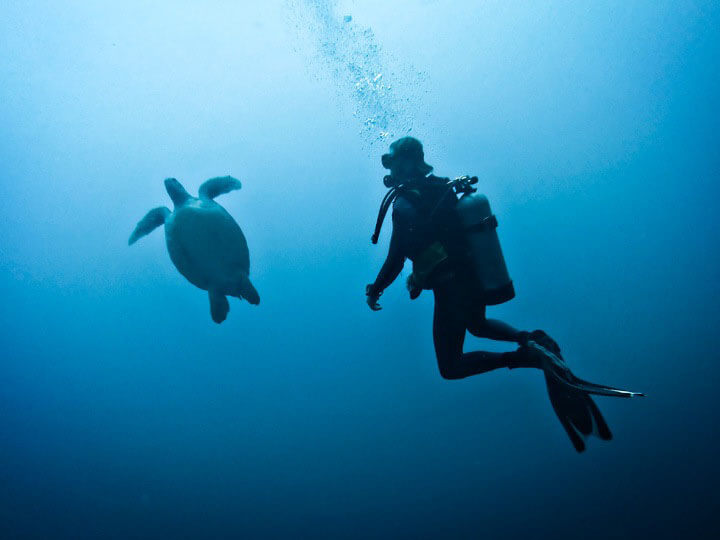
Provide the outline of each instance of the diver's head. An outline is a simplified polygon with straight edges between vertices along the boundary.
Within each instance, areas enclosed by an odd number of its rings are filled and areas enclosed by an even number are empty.
[[[175,205],[178,206],[183,204],[191,197],[188,193],[178,180],[174,178],[167,178],[164,182],[167,192],[170,197]]]
[[[386,169],[390,169],[391,173],[392,182],[398,184],[427,176],[433,169],[433,167],[424,162],[424,150],[421,142],[413,137],[404,137],[397,140],[390,145],[389,153],[382,155],[382,164]]]

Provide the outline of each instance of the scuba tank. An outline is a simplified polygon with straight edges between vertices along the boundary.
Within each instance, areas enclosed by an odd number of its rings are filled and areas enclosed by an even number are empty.
[[[477,178],[462,177],[452,182],[460,184],[454,190],[462,194],[455,207],[463,227],[463,232],[468,255],[472,266],[474,280],[479,286],[486,305],[494,305],[506,302],[515,297],[514,287],[509,275],[503,255],[496,229],[498,225],[497,218],[492,214],[488,199],[484,195],[477,193],[471,184],[477,183]]]
[[[472,280],[479,290],[486,305],[495,305],[509,301],[515,296],[514,287],[507,270],[496,230],[497,220],[490,210],[489,202],[485,196],[477,193],[477,189],[473,185],[478,183],[478,178],[463,176],[447,183],[447,190],[430,213],[428,220],[432,221],[449,196],[455,200],[454,209],[461,227],[457,234],[461,234],[471,272]],[[431,275],[436,267],[447,258],[447,250],[436,240],[413,260],[413,273],[408,280],[408,287],[411,293],[411,298],[417,298],[420,290],[431,288]],[[373,244],[377,244],[379,233],[388,210],[398,196],[406,190],[405,185],[390,185],[391,177],[385,177],[385,185],[391,188],[382,202],[372,240]]]

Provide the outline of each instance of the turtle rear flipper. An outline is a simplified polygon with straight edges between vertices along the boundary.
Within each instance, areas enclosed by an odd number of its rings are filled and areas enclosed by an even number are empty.
[[[226,296],[214,291],[209,291],[210,308],[213,321],[219,324],[225,320],[230,309],[228,300]]]
[[[260,302],[260,298],[259,294],[247,276],[243,275],[239,278],[238,284],[238,288],[236,294],[239,298],[243,298],[253,305],[258,305]]]

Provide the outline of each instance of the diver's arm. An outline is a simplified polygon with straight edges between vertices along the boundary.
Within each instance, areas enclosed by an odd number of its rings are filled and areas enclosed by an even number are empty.
[[[402,270],[405,262],[405,256],[401,247],[401,243],[396,229],[394,229],[391,237],[388,255],[373,285],[373,289],[377,291],[381,294],[398,276]]]
[[[378,300],[383,291],[398,277],[404,266],[405,256],[401,247],[401,242],[396,229],[394,228],[392,233],[388,255],[374,283],[367,285],[366,292],[368,305],[375,311],[381,309]]]
[[[377,301],[382,293],[398,276],[402,270],[409,251],[412,227],[417,219],[417,214],[413,205],[403,197],[399,197],[395,200],[392,217],[393,228],[387,257],[374,283],[366,287],[367,302],[372,310],[377,311],[380,307]]]

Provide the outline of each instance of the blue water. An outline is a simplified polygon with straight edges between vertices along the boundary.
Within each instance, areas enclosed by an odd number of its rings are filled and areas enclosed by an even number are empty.
[[[719,419],[720,229],[717,224],[720,108],[720,3],[707,1],[485,2],[368,0],[363,2],[4,2],[0,8],[0,293],[0,538],[710,538],[719,532]],[[380,157],[393,139],[408,132],[424,141],[427,160],[441,176],[478,175],[500,221],[499,232],[518,298],[488,312],[523,329],[545,328],[558,340],[579,376],[647,392],[645,400],[597,399],[616,437],[610,444],[591,439],[587,453],[576,455],[549,405],[539,372],[502,370],[460,381],[444,381],[437,372],[431,337],[432,295],[410,302],[400,280],[382,297],[384,311],[374,314],[365,305],[364,286],[374,279],[386,252],[389,226],[376,247],[368,242],[383,190]],[[128,248],[127,237],[147,209],[170,203],[161,180],[174,175],[193,193],[209,177],[226,174],[242,179],[243,189],[218,199],[240,224],[250,242],[252,278],[263,299],[257,309],[233,298],[227,322],[211,323],[206,294],[183,280],[168,258],[161,229]],[[508,349],[472,338],[465,348]]]

